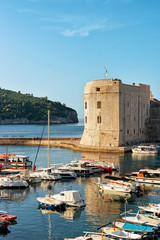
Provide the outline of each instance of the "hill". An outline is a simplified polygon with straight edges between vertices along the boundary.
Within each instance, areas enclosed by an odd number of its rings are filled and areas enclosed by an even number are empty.
[[[53,123],[74,123],[78,122],[77,113],[74,109],[65,106],[65,104],[61,104],[60,102],[54,102],[47,99],[47,97],[34,97],[33,94],[22,94],[21,92],[17,92],[0,88],[0,124],[38,124],[47,123],[48,119],[48,110],[50,110],[50,118],[51,118],[50,122]]]

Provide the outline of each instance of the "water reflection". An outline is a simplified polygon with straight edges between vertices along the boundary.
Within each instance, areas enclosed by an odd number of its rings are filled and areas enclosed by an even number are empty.
[[[62,211],[56,211],[55,209],[55,211],[44,209],[43,209],[39,207],[40,211],[41,209],[42,214],[57,214],[62,215],[60,216],[66,219],[73,220],[79,219],[81,215],[81,212],[85,209],[83,208],[77,208],[71,207],[67,207],[66,210]]]
[[[0,199],[2,200],[4,199],[5,201],[5,199],[13,201],[24,201],[26,197],[28,192],[29,192],[29,189],[1,189],[0,192]]]

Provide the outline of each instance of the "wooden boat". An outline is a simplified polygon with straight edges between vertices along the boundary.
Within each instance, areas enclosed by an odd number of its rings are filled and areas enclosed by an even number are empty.
[[[8,214],[6,212],[0,211],[0,220],[9,221],[15,221],[17,218],[17,216]]]
[[[132,148],[132,152],[134,153],[147,154],[157,154],[158,152],[157,148],[152,145],[150,146],[140,145],[140,146]]]
[[[137,172],[133,172],[130,174],[129,175],[125,175],[125,177],[131,180],[132,180],[136,181],[140,183],[155,184],[160,184],[160,169],[155,170],[149,169],[141,169]]]
[[[59,200],[53,198],[49,195],[44,196],[46,197],[38,197],[37,200],[40,206],[43,208],[54,210],[64,210],[66,205],[65,203]]]
[[[63,191],[58,194],[52,195],[51,196],[52,198],[66,203],[67,206],[80,207],[84,207],[86,205],[84,201],[85,200],[82,200],[80,192],[75,190],[72,190],[68,191]]]

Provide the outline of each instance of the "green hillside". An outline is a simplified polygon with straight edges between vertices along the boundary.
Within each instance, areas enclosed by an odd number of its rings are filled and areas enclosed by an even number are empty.
[[[72,109],[65,106],[65,104],[61,104],[60,102],[54,102],[47,99],[47,97],[34,97],[33,94],[22,94],[19,92],[15,92],[10,90],[0,89],[0,121],[8,119],[10,120],[19,119],[26,119],[30,121],[43,121],[41,120],[47,121],[47,114],[49,109],[50,111],[51,120],[52,120],[60,118],[68,119],[68,122],[77,122],[78,120],[76,111]]]

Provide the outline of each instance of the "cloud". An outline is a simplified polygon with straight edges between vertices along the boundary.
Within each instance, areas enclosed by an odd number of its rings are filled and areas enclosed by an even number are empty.
[[[72,29],[67,29],[61,32],[61,34],[67,37],[70,37],[77,36],[85,37],[89,36],[91,31],[103,29],[104,27],[103,25],[99,25],[98,24],[94,25],[84,26],[84,27],[71,30]]]

